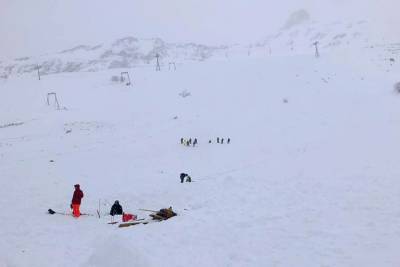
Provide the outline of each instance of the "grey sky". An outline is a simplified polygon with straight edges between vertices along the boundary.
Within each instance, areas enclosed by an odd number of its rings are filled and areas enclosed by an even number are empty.
[[[392,35],[400,33],[398,27],[400,20],[396,13],[400,8],[400,0],[237,0],[81,0],[0,0],[0,58],[9,58],[26,55],[34,55],[51,52],[81,44],[95,44],[130,35],[144,38],[157,36],[169,41],[191,41],[212,44],[235,43],[239,42],[245,43],[257,40],[278,29],[292,12],[302,8],[307,10],[313,19],[321,21],[333,21],[351,18],[373,20],[377,22],[373,24],[377,31],[384,32]]]

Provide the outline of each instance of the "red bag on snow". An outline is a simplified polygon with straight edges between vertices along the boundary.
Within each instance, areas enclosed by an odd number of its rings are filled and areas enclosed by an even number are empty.
[[[123,213],[122,217],[122,221],[125,222],[132,220],[136,220],[137,218],[137,216],[133,214],[125,213]]]

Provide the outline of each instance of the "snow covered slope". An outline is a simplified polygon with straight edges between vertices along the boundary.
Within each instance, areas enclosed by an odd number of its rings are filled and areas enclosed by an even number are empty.
[[[118,69],[95,72],[65,73],[45,76],[39,82],[33,73],[0,81],[0,191],[3,210],[0,214],[0,266],[212,266],[285,266],[398,267],[400,263],[398,252],[400,236],[400,189],[398,160],[400,125],[400,97],[392,91],[394,83],[400,81],[398,64],[388,65],[384,69],[353,51],[335,51],[315,59],[312,53],[302,55],[231,58],[179,65],[176,71],[155,72],[153,68]],[[141,219],[148,215],[139,208],[156,209],[172,206],[180,215],[164,222],[121,229],[109,224],[110,218],[83,217],[78,218],[45,214],[48,208],[68,212],[74,183],[80,183],[85,195],[81,208],[83,212],[95,213],[100,199],[102,213],[106,213],[114,200],[118,199],[126,211],[138,214]],[[128,70],[133,78],[132,86],[111,82],[110,77]],[[61,109],[46,105],[46,94],[56,92]],[[181,146],[180,137],[199,139],[199,145],[195,148]],[[179,172],[188,172],[195,182],[180,184]],[[216,144],[216,137],[232,138],[231,144]],[[186,90],[191,95],[183,98],[181,92]]]

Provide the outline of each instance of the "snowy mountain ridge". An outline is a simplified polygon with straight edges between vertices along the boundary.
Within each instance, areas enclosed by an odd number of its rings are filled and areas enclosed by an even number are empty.
[[[176,44],[172,43],[168,43],[159,38],[145,39],[140,39],[133,37],[124,37],[111,43],[101,44],[91,46],[87,45],[79,45],[75,47],[61,51],[55,54],[45,55],[37,57],[23,57],[14,59],[12,62],[0,62],[0,76],[5,77],[12,75],[36,72],[39,64],[41,74],[51,74],[69,72],[89,71],[90,72],[108,69],[136,67],[142,65],[147,65],[155,61],[156,55],[159,54],[161,59],[167,59],[171,61],[183,61],[188,60],[201,61],[220,53],[227,48],[223,46],[209,46],[191,43]]]
[[[358,48],[366,46],[377,41],[372,39],[368,29],[369,23],[365,21],[349,22],[335,22],[323,24],[308,20],[301,20],[298,24],[292,23],[288,23],[285,25],[291,25],[290,27],[286,26],[276,34],[267,36],[266,38],[256,43],[256,46],[272,46],[273,48],[281,53],[295,52],[300,54],[312,50],[313,43],[318,42],[321,48],[326,50],[344,47],[356,47]]]
[[[390,40],[373,32],[371,22],[362,20],[351,22],[347,21],[343,22],[320,23],[313,21],[305,11],[300,11],[293,14],[279,31],[275,34],[267,36],[259,41],[247,46],[248,54],[260,55],[289,56],[309,54],[315,54],[315,49],[314,45],[317,44],[320,54],[325,55],[337,51],[345,52],[345,54],[356,54],[360,56],[367,57],[368,61],[374,62],[374,64],[385,68],[389,63],[392,64],[400,60],[400,40]]]
[[[36,72],[39,65],[42,75],[59,73],[87,71],[91,72],[109,69],[141,67],[155,67],[156,57],[158,53],[162,65],[166,65],[170,62],[202,61],[214,58],[221,58],[243,56],[290,55],[313,54],[314,50],[313,44],[317,42],[322,53],[340,49],[352,51],[359,51],[364,49],[379,48],[369,55],[374,59],[387,61],[391,59],[397,60],[400,49],[400,43],[391,43],[383,38],[374,36],[370,31],[371,25],[368,21],[318,23],[313,21],[307,11],[301,10],[292,14],[287,21],[276,34],[269,35],[259,41],[248,45],[238,44],[232,45],[210,46],[192,43],[169,43],[159,38],[143,39],[132,37],[124,37],[113,42],[94,45],[81,45],[52,54],[35,57],[25,57],[17,58],[10,62],[0,62],[0,78],[6,78],[11,75],[18,75]]]

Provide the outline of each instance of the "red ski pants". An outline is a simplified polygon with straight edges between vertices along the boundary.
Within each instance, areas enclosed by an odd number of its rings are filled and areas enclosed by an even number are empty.
[[[80,205],[78,204],[72,204],[73,212],[73,216],[75,217],[79,217],[81,215],[80,210]]]

